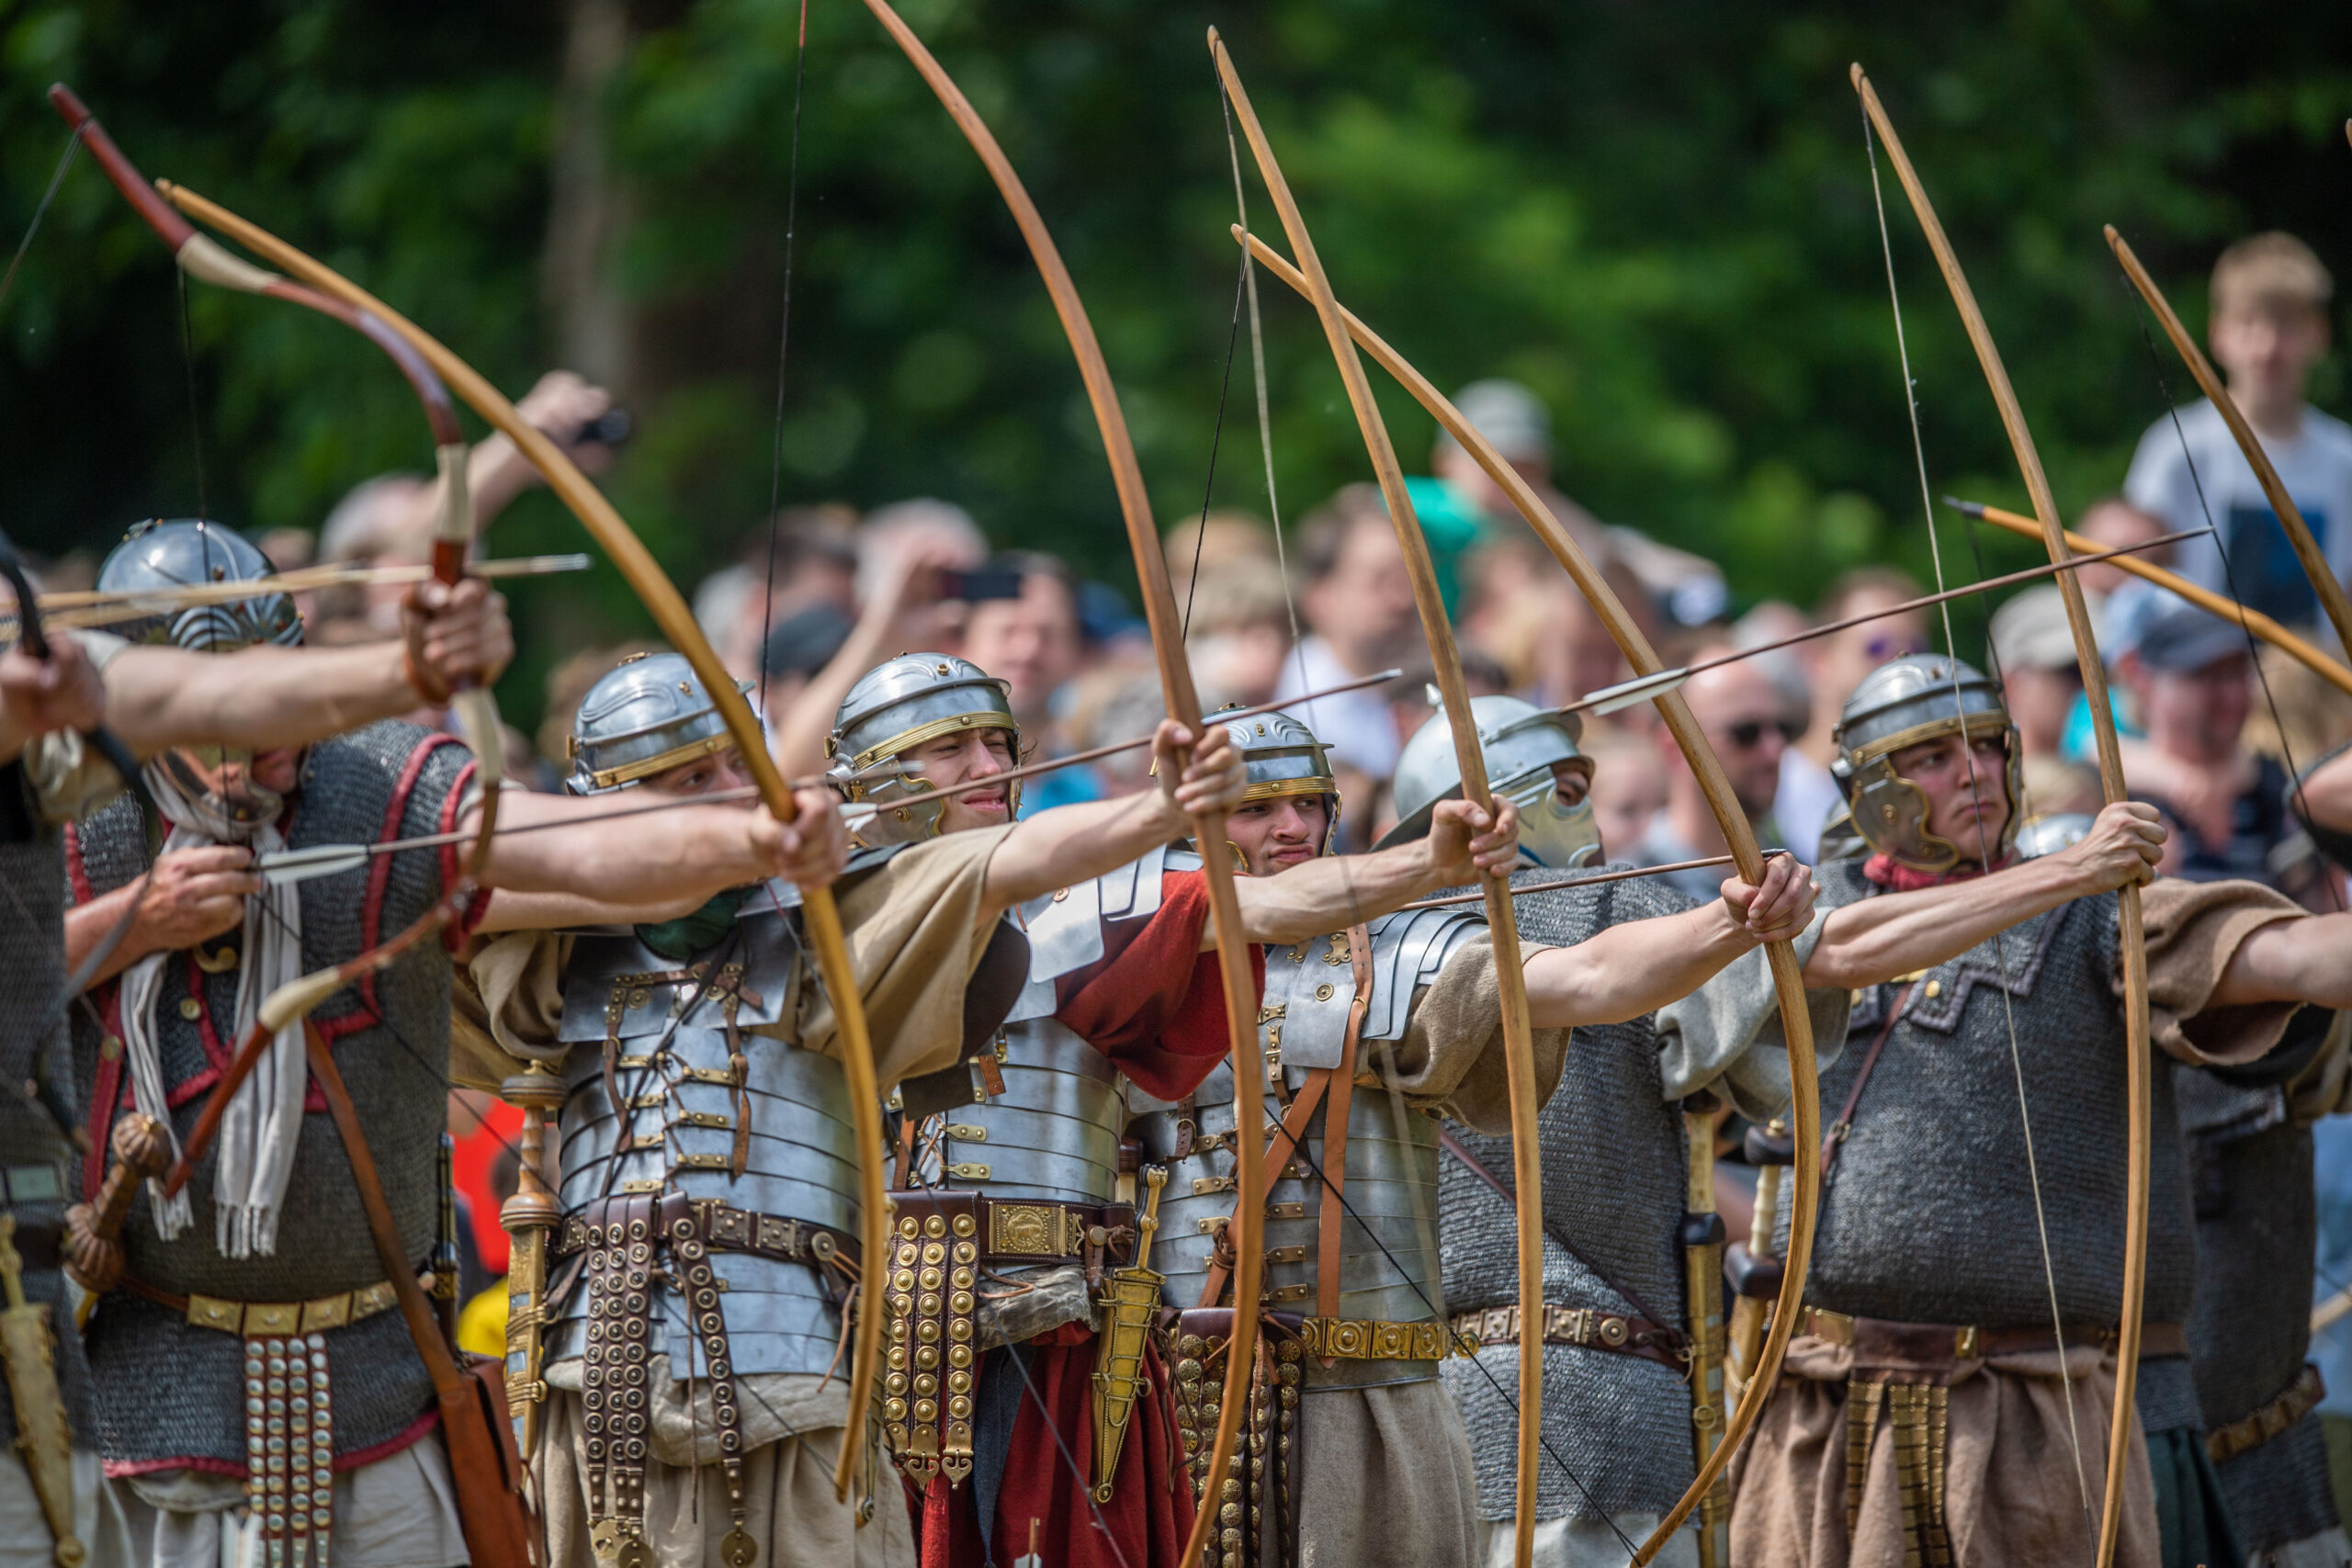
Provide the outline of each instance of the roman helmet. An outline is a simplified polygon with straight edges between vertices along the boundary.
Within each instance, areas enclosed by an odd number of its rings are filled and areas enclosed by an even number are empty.
[[[1848,804],[1854,829],[1871,848],[1912,869],[1934,873],[1948,871],[1978,847],[1956,845],[1928,831],[1926,795],[1893,767],[1892,753],[1941,737],[1961,733],[1972,740],[1997,733],[2005,738],[2007,759],[2001,780],[2009,810],[2000,842],[1989,848],[1994,863],[2007,856],[2017,836],[2023,795],[2018,741],[1997,684],[1967,663],[1940,653],[1905,655],[1881,666],[1864,678],[1845,704],[1834,735],[1839,750],[1831,770]]]
[[[147,520],[133,525],[100,567],[96,585],[100,592],[126,594],[245,581],[275,574],[275,566],[262,551],[228,525],[204,519]],[[150,787],[178,823],[184,817],[217,840],[243,841],[261,824],[276,820],[284,810],[284,796],[256,783],[250,771],[253,753],[243,748],[196,745],[163,750],[143,769]],[[151,604],[150,613],[109,628],[131,642],[207,653],[230,653],[265,643],[295,648],[303,642],[303,623],[289,595],[266,591],[249,598],[198,604]],[[220,782],[236,770],[244,775],[235,790],[224,793]],[[142,609],[134,596],[129,608]]]
[[[901,654],[861,676],[843,700],[827,743],[831,777],[851,803],[869,803],[876,808],[872,818],[853,828],[858,842],[867,845],[909,841],[936,836],[944,804],[920,777],[893,765],[909,750],[937,737],[975,729],[1003,731],[1009,737],[1016,761],[1022,750],[1019,726],[1010,707],[1010,682],[990,676],[968,660],[935,652]],[[1017,780],[1007,786],[1010,811],[1018,816],[1021,788]]]
[[[596,795],[631,788],[648,777],[734,748],[735,740],[687,659],[674,651],[631,655],[597,681],[579,705],[567,743],[571,769],[565,786],[574,795]]]
[[[1207,716],[1209,722],[1222,722],[1244,762],[1247,781],[1240,804],[1288,797],[1323,797],[1328,801],[1326,831],[1316,853],[1328,855],[1335,843],[1341,808],[1340,794],[1328,758],[1329,745],[1318,740],[1307,726],[1286,713],[1272,712],[1223,721],[1216,713]],[[1238,868],[1243,861],[1238,847],[1229,845]]]
[[[1602,854],[1599,830],[1589,794],[1572,807],[1561,802],[1554,768],[1565,762],[1590,783],[1593,762],[1579,750],[1581,718],[1505,694],[1473,697],[1472,716],[1492,791],[1513,801],[1520,814],[1519,853],[1522,861],[1547,867],[1571,869],[1597,863]],[[1399,820],[1376,846],[1384,848],[1426,836],[1437,802],[1461,795],[1461,776],[1449,724],[1441,706],[1402,749],[1392,786]]]
[[[146,520],[133,525],[102,564],[95,585],[102,592],[133,594],[144,590],[178,590],[196,585],[247,581],[275,575],[276,568],[260,549],[227,525],[200,519]],[[205,652],[228,652],[266,642],[292,648],[303,642],[303,624],[291,598],[281,592],[226,603],[163,607],[141,618],[117,624],[110,628],[130,641]]]

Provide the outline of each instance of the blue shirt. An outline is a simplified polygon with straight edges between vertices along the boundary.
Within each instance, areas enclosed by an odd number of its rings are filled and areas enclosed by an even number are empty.
[[[2316,1201],[2316,1275],[2313,1290],[2314,1307],[2352,1283],[2352,1117],[2329,1116],[2312,1126]],[[2318,1408],[2329,1416],[2352,1416],[2352,1315],[2340,1319],[2311,1338],[2310,1359],[2320,1367],[2328,1392]]]

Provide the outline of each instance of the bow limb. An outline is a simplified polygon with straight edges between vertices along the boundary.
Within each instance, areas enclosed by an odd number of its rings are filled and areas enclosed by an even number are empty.
[[[1610,585],[1540,496],[1423,375],[1362,321],[1342,309],[1340,315],[1354,342],[1453,436],[1505,493],[1587,598],[1637,675],[1656,674],[1667,668]],[[1666,1515],[1633,1561],[1647,1563],[1709,1493],[1753,1427],[1776,1381],[1802,1301],[1815,1226],[1819,1176],[1817,1163],[1799,1160],[1792,1167],[1794,1187],[1782,1286],[1770,1332],[1736,1410],[1680,1502]],[[1679,692],[1668,692],[1653,701],[1693,771],[1744,880],[1758,882],[1765,867],[1760,850],[1713,748]],[[1815,1046],[1800,966],[1790,943],[1775,942],[1767,949],[1790,1062],[1796,1147],[1817,1147],[1819,1143],[1819,1094]],[[1255,260],[1303,296],[1309,292],[1306,276],[1257,237],[1237,229]]]
[[[2129,884],[2119,890],[2120,956],[2124,983],[2127,1065],[2127,1210],[2116,1377],[2097,1564],[2109,1568],[2117,1548],[2129,1445],[2137,1433],[2133,1408],[2134,1382],[2140,1352],[2147,1246],[2152,1067],[2146,953],[2139,887]],[[1860,65],[1849,73],[1871,125],[1878,132],[1938,263],[1994,397],[2052,560],[2064,561],[2071,555],[2044,470],[2000,356],[1952,248],[1885,112]],[[2105,676],[2081,591],[2072,573],[2058,576],[2095,731],[2103,795],[2109,804],[2127,798],[2118,739],[2110,713]]]
[[[415,351],[469,407],[514,443],[618,568],[670,643],[686,657],[717,707],[767,809],[780,822],[790,823],[796,813],[791,793],[766,746],[759,723],[667,574],[612,505],[553,442],[522,418],[506,397],[445,345],[356,285],[297,248],[191,191],[160,181],[156,188],[176,208],[334,299],[381,321]],[[835,1013],[858,1150],[862,1255],[869,1278],[886,1255],[888,1210],[883,1162],[879,1087],[868,1028],[838,910],[829,888],[807,891],[802,907],[805,926]],[[883,1314],[864,1306],[857,1313],[844,1440],[835,1474],[836,1494],[846,1497],[858,1457],[879,1353]]]
[[[2256,435],[2228,390],[2154,282],[2113,224],[2105,225],[2104,234],[2126,274],[2158,321],[2199,385],[2220,413],[2266,494],[2338,638],[2339,647],[2352,650],[2352,604]]]
[[[2222,619],[2237,623],[2346,694],[2352,695],[2352,669],[2272,618],[2156,565],[2119,554],[2110,558],[2116,569],[2171,592]],[[2040,540],[2041,533],[2038,521],[1988,504],[1946,501],[1963,514],[2016,534]],[[2098,542],[2070,531],[2064,536],[2068,547],[2080,555],[2102,550]]]
[[[990,130],[946,72],[885,0],[865,2],[930,86],[980,159],[1012,214],[1045,282],[1076,358],[1106,453],[1135,560],[1168,713],[1198,735],[1201,722],[1199,700],[1184,653],[1180,620],[1146,488],[1108,367],[1077,289],[1040,214]],[[1262,1079],[1255,1022],[1259,999],[1230,868],[1215,849],[1226,841],[1223,816],[1194,818],[1214,917],[1228,1023],[1237,1112],[1256,1122],[1248,1148],[1266,1142],[1261,1096],[1243,1091]],[[1248,1397],[1263,1267],[1262,1234],[1265,1182],[1260,1161],[1237,1158],[1232,1323],[1221,1408],[1205,1473],[1222,1477],[1227,1467]],[[1181,1562],[1197,1563],[1217,1516],[1214,1495],[1198,1513]]]
[[[1407,491],[1396,453],[1306,227],[1233,64],[1215,28],[1207,35],[1218,73],[1298,261],[1306,288],[1328,337],[1405,558],[1453,739],[1465,800],[1493,805],[1468,691],[1428,549]],[[1521,952],[1507,873],[1481,879],[1498,987],[1515,1168],[1517,1244],[1521,1302],[1521,1351],[1516,1464],[1516,1562],[1523,1568],[1532,1561],[1543,1367],[1543,1179],[1537,1116],[1540,1103]]]

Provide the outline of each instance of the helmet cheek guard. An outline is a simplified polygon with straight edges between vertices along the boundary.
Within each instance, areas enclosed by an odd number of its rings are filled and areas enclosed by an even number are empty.
[[[2015,843],[2023,793],[2018,738],[2003,704],[1999,686],[1966,663],[1939,654],[1907,655],[1880,667],[1863,680],[1845,705],[1836,733],[1839,754],[1830,769],[1849,807],[1853,828],[1869,848],[1905,866],[1935,875],[1949,872],[1966,858],[1997,863],[2007,858]],[[1894,754],[1930,740],[1958,734],[1965,741],[1996,733],[2005,740],[2000,783],[2007,808],[1999,841],[1992,844],[1958,844],[1930,830],[1931,805],[1924,789],[1894,768]]]
[[[915,841],[939,835],[945,805],[929,783],[905,766],[906,754],[938,737],[994,730],[1006,734],[1017,762],[1022,745],[1019,725],[1011,709],[1009,682],[989,675],[968,660],[940,653],[920,652],[895,657],[862,676],[843,700],[826,746],[831,783],[851,804],[874,808],[852,823],[852,836],[862,847]],[[1019,816],[1020,783],[1007,784],[1009,816]]]

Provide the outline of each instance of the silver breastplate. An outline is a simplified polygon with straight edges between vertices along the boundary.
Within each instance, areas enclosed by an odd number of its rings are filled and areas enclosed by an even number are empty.
[[[781,918],[772,911],[739,920],[736,939],[687,964],[662,958],[631,937],[581,937],[566,978],[561,1040],[577,1045],[565,1068],[570,1090],[560,1120],[560,1200],[569,1219],[600,1199],[673,1191],[762,1214],[810,1222],[854,1235],[859,1228],[856,1146],[845,1077],[839,1063],[778,1037],[790,1027],[799,977],[795,950]],[[738,1372],[822,1371],[834,1361],[841,1321],[816,1270],[807,1264],[714,1251],[732,1356]],[[655,1348],[668,1349],[675,1375],[686,1373],[692,1336],[673,1296],[656,1284],[668,1323]],[[580,1355],[583,1346],[587,1292],[570,1291],[548,1359]],[[743,1174],[730,1173],[739,1126],[749,1126]],[[604,1078],[607,1040],[621,1106],[616,1108]],[[740,1094],[730,1055],[739,1049],[746,1067]]]
[[[1103,875],[1034,900],[1016,913],[1032,952],[1028,982],[997,1043],[995,1066],[1005,1088],[1001,1096],[976,1089],[975,1103],[936,1119],[926,1128],[914,1174],[923,1186],[1098,1207],[1114,1201],[1119,1145],[1126,1122],[1125,1083],[1102,1053],[1054,1021],[1057,979],[1103,958],[1107,922],[1148,919],[1158,911],[1169,852],[1163,847]]]
[[[1380,1087],[1352,1087],[1344,1156],[1337,1314],[1340,1319],[1409,1324],[1444,1318],[1437,1235],[1439,1145],[1437,1122]],[[1166,1297],[1170,1305],[1198,1305],[1219,1230],[1234,1210],[1236,1119],[1230,1064],[1221,1064],[1193,1096],[1192,1110],[1129,1091],[1145,1159],[1170,1168],[1152,1264],[1167,1276]],[[1355,985],[1345,932],[1269,952],[1260,1041],[1267,1062],[1294,1099],[1315,1070],[1338,1066]],[[1298,1151],[1269,1187],[1263,1304],[1268,1310],[1317,1315],[1319,1220],[1324,1196],[1325,1111],[1317,1109]],[[1362,1032],[1358,1072],[1378,1058],[1377,1043],[1401,1039],[1409,1021],[1411,998],[1461,942],[1484,932],[1476,916],[1440,910],[1408,912],[1372,923],[1374,994]],[[1356,1386],[1420,1381],[1436,1375],[1436,1361],[1340,1361],[1328,1370],[1310,1364],[1310,1384]],[[1262,1091],[1268,1122],[1279,1123],[1285,1108],[1269,1087]]]
[[[919,1171],[927,1183],[956,1190],[980,1190],[994,1196],[1100,1206],[1114,1201],[1119,1145],[1126,1117],[1124,1080],[1100,1051],[1048,1017],[1009,1022],[997,1042],[997,1063],[1006,1090],[940,1118],[935,1153]]]

